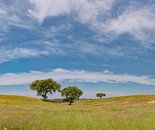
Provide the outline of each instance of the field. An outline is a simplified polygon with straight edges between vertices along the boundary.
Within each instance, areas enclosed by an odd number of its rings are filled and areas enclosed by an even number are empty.
[[[63,103],[59,101],[51,101],[45,102],[41,100],[26,97],[16,96],[10,96],[0,95],[0,130],[155,130],[155,95],[128,96],[124,97],[107,98],[103,99],[83,100],[75,102],[71,107],[67,103]]]

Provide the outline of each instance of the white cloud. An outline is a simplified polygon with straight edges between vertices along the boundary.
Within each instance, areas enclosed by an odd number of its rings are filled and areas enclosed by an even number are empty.
[[[62,69],[56,69],[49,72],[32,71],[28,73],[9,73],[1,75],[0,76],[0,85],[10,85],[25,84],[30,83],[35,80],[39,79],[54,78],[54,80],[61,81],[66,80],[70,80],[78,82],[99,82],[99,81],[112,83],[115,82],[120,82],[125,83],[130,82],[147,85],[155,85],[155,78],[151,78],[150,76],[137,76],[126,74],[114,74],[110,72],[106,71],[107,72],[97,72],[79,71],[75,70],[73,71]]]
[[[4,5],[0,5],[0,18],[1,32],[3,30],[4,31],[9,27],[7,26],[14,23],[18,23],[19,21],[18,17],[17,16],[13,14],[14,15],[9,14],[9,13]]]
[[[88,24],[90,28],[94,29],[99,32],[104,34],[105,36],[109,35],[111,37],[116,37],[125,33],[129,33],[131,35],[137,40],[141,41],[142,43],[151,42],[155,40],[155,38],[153,34],[155,33],[155,7],[153,4],[149,3],[148,2],[147,6],[138,4],[133,2],[124,9],[121,14],[119,14],[113,18],[111,14],[114,14],[113,5],[118,2],[115,0],[58,0],[43,0],[45,1],[39,0],[30,0],[30,2],[34,5],[32,9],[29,9],[29,11],[30,15],[36,18],[40,23],[41,24],[47,17],[54,16],[68,15],[72,15],[74,19],[84,24]],[[117,12],[115,9],[115,14],[117,14]]]
[[[30,3],[26,0],[24,0],[21,2],[17,0],[14,0],[10,1],[10,2],[6,4],[5,2],[0,2],[0,24],[1,28],[0,31],[4,31],[4,32],[8,31],[10,26],[14,26],[27,29],[32,29],[33,25],[31,20],[29,19],[28,19],[27,15],[27,11],[30,5]]]
[[[99,44],[95,43],[85,42],[81,40],[82,41],[71,41],[72,44],[61,44],[58,39],[58,41],[55,41],[51,42],[45,41],[41,42],[41,44],[45,50],[47,50],[49,53],[50,54],[66,56],[71,56],[82,57],[89,56],[96,57],[100,58],[104,56],[104,58],[111,58],[124,57],[132,59],[137,59],[137,56],[146,55],[147,52],[144,52],[143,48],[138,47],[132,48],[127,47],[123,46],[106,46],[103,44]]]
[[[55,16],[66,15],[70,15],[73,13],[77,14],[78,18],[79,21],[84,23],[88,23],[96,21],[96,20],[98,16],[99,15],[104,13],[108,10],[110,10],[114,0],[43,0],[45,1],[39,0],[29,0],[34,6],[34,8],[30,9],[29,10],[30,15],[31,15],[37,19],[38,19],[39,22],[42,23],[46,17]]]
[[[59,34],[63,35],[66,32],[72,28],[69,26],[70,22],[61,26],[59,27],[52,27],[44,28],[36,26],[36,29],[30,27],[37,23],[33,21],[32,17],[37,19],[41,23],[48,17],[54,16],[69,15],[73,18],[83,24],[87,24],[92,29],[96,29],[94,30],[101,33],[94,34],[98,36],[96,39],[101,42],[106,43],[111,42],[109,39],[123,34],[128,33],[132,35],[136,40],[140,40],[142,44],[143,43],[148,43],[155,40],[155,14],[154,5],[150,4],[146,6],[142,5],[137,7],[136,5],[128,5],[121,13],[116,16],[116,14],[113,9],[113,5],[117,4],[117,0],[23,0],[21,3],[17,0],[13,0],[12,4],[8,6],[0,2],[0,22],[1,28],[0,33],[0,40],[3,38],[1,30],[4,29],[5,31],[7,27],[12,26],[24,27],[28,27],[32,29],[31,31],[35,31],[42,36],[45,41],[51,38],[52,45],[48,46],[48,49],[45,45],[44,49],[46,49],[46,53],[55,54],[73,54],[73,51],[78,54],[78,53],[83,54],[94,54],[98,56],[101,55],[110,55],[114,57],[123,56],[129,56],[130,58],[131,53],[134,55],[132,50],[135,48],[126,49],[119,47],[115,46],[110,48],[94,43],[84,43],[79,38],[80,44],[76,44],[77,40],[72,44],[64,44],[60,45],[61,39],[55,38]],[[105,39],[103,35],[107,36],[108,34],[109,38]],[[112,14],[115,14],[115,17],[112,17]],[[88,38],[86,37],[85,41],[87,42]],[[6,58],[0,58],[5,61]],[[41,42],[42,42],[42,39],[37,40]],[[73,38],[69,40],[74,40]],[[105,41],[107,39],[110,41]],[[14,59],[13,57],[9,59]],[[56,44],[54,43],[56,40]],[[24,6],[21,5],[24,4]]]
[[[117,5],[118,0],[24,0],[23,4],[26,6],[21,6],[22,2],[19,2],[15,0],[12,5],[7,6],[0,2],[0,25],[3,25],[3,28],[9,26],[7,25],[12,25],[20,27],[25,27],[27,28],[33,25],[31,17],[36,18],[40,24],[48,17],[67,15],[69,15],[76,20],[84,24],[88,24],[91,29],[95,29],[95,31],[99,31],[102,35],[116,37],[125,33],[129,33],[137,40],[141,41],[142,43],[151,42],[155,40],[155,36],[153,35],[155,32],[155,5],[151,2],[145,5],[143,4],[139,4],[133,2],[125,8],[122,12],[117,15],[117,11],[113,8],[116,4],[119,9],[121,5]],[[26,22],[21,19],[27,18]],[[29,15],[28,19],[26,15]],[[114,16],[111,14],[115,14]]]
[[[153,36],[155,32],[155,11],[152,7],[136,8],[137,7],[133,8],[130,7],[127,9],[121,14],[117,17],[106,21],[106,24],[103,24],[103,30],[107,32],[116,36],[126,33],[128,33],[135,37],[135,39],[139,40],[143,42],[147,42],[153,40],[151,41],[155,40],[155,38]]]
[[[30,9],[29,12],[31,15],[38,19],[41,24],[45,18],[51,16],[57,16],[70,13],[71,9],[70,4],[70,0],[30,0],[31,3],[34,4],[35,8],[34,6],[34,9]]]
[[[113,5],[115,1],[116,0],[77,0],[79,1],[74,1],[73,3],[73,7],[76,12],[78,17],[78,21],[82,22],[83,23],[91,24],[91,25],[95,26],[96,22],[101,19],[99,18],[102,17],[104,15],[106,15],[107,11],[111,10]]]
[[[0,63],[6,62],[11,60],[16,59],[30,57],[35,57],[41,55],[48,55],[48,52],[44,51],[36,50],[38,49],[23,48],[16,48],[12,49],[8,48],[1,47],[0,50]]]

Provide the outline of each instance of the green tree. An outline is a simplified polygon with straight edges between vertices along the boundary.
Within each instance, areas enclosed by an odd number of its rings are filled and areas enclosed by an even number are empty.
[[[106,96],[106,94],[104,93],[96,93],[96,97],[98,97],[103,98],[101,97]]]
[[[69,102],[69,106],[70,105],[75,101],[73,100],[77,100],[81,97],[79,96],[82,96],[83,92],[78,88],[74,86],[70,86],[66,88],[64,88],[61,92],[62,96],[65,96],[66,97],[65,101]]]
[[[50,94],[52,94],[57,91],[60,91],[61,85],[57,83],[57,82],[52,79],[48,79],[44,80],[37,80],[31,83],[30,86],[31,89],[37,91],[37,96],[42,96],[43,98],[43,100],[47,100],[48,96],[47,97],[48,92]]]

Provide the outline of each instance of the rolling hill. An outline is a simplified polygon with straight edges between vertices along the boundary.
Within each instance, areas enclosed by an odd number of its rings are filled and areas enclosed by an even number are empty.
[[[53,100],[45,102],[41,100],[27,97],[18,96],[0,95],[0,129],[3,130],[155,130],[155,95],[142,95],[118,97],[99,99],[86,100],[82,100],[75,102],[71,107],[66,103],[64,103],[59,100]]]

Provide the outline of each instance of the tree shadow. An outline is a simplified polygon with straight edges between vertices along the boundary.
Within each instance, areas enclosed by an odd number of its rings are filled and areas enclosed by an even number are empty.
[[[45,102],[56,103],[63,103],[63,99],[48,99],[46,100],[40,99]]]

